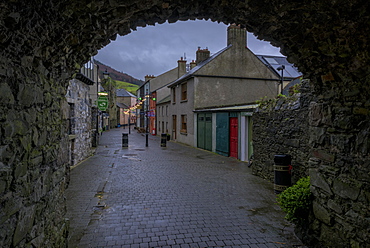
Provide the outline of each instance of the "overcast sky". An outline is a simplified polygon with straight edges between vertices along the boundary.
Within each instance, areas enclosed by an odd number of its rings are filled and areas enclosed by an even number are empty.
[[[95,58],[101,62],[117,70],[128,74],[140,80],[144,80],[145,75],[152,75],[157,76],[177,66],[177,60],[185,56],[187,61],[195,60],[195,53],[198,47],[210,49],[211,55],[227,46],[227,27],[224,23],[219,23],[208,21],[199,20],[195,21],[180,21],[171,24],[165,23],[138,29],[125,36],[118,36],[117,39],[99,51]],[[267,42],[261,41],[255,38],[252,34],[248,33],[247,40],[247,45],[255,54],[272,55],[281,55],[278,48],[274,47]]]

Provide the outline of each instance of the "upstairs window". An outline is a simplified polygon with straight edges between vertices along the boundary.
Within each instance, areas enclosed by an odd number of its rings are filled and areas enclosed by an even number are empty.
[[[175,104],[176,102],[176,88],[174,88],[176,87],[172,88],[172,103]]]
[[[181,101],[186,101],[187,99],[187,83],[183,83],[182,85],[181,83]]]

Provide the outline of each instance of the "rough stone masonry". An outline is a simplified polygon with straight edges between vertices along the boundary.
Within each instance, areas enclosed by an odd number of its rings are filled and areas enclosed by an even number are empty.
[[[244,25],[249,31],[277,46],[313,83],[313,92],[318,99],[309,105],[309,160],[312,189],[315,196],[313,209],[315,222],[311,227],[317,241],[327,246],[368,247],[370,191],[370,163],[369,152],[370,114],[369,57],[368,49],[370,29],[369,2],[364,0],[297,1],[275,0],[226,1],[222,0],[95,0],[85,1],[63,0],[14,0],[0,2],[0,210],[0,247],[65,247],[68,224],[64,217],[65,213],[64,191],[68,183],[69,166],[66,153],[68,142],[61,107],[66,91],[68,81],[80,66],[118,35],[124,35],[139,26],[199,18]]]

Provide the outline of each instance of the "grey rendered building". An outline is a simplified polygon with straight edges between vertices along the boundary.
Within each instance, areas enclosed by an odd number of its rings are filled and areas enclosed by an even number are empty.
[[[227,31],[227,47],[211,56],[208,49],[199,49],[196,53],[196,66],[190,66],[191,70],[167,86],[171,89],[170,119],[171,135],[173,140],[193,146],[209,150],[227,156],[232,156],[247,161],[253,151],[251,140],[251,115],[256,101],[263,97],[271,98],[276,96],[279,92],[280,75],[267,65],[247,48],[246,43],[247,31],[235,25],[230,25]]]

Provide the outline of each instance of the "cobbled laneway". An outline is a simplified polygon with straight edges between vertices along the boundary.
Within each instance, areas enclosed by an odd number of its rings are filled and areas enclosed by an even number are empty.
[[[161,149],[159,137],[149,136],[149,146],[145,148],[145,136],[132,130],[129,136],[129,148],[122,148],[122,132],[128,133],[127,129],[118,128],[103,133],[100,144],[94,155],[71,170],[70,183],[66,193],[67,199],[67,216],[70,220],[70,234],[69,247],[245,247],[249,248],[256,247],[304,247],[294,234],[292,226],[284,220],[284,215],[276,204],[272,184],[251,174],[251,170],[244,162],[173,142],[167,142],[167,147]]]

